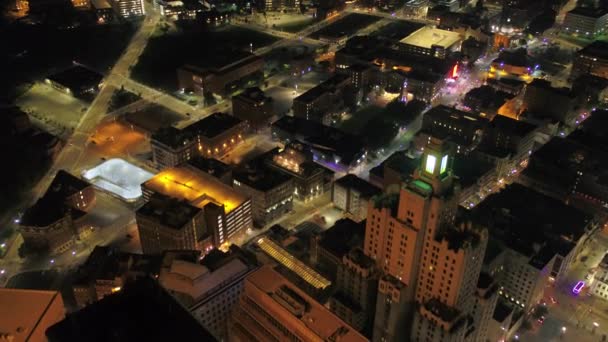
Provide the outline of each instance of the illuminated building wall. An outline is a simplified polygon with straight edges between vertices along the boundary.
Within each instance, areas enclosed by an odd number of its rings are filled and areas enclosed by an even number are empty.
[[[145,15],[144,0],[109,0],[110,3],[115,12],[122,18],[129,18],[134,17],[141,16]]]
[[[89,0],[71,0],[73,6],[78,9],[89,9],[91,6],[91,4]]]
[[[136,212],[136,219],[143,253],[148,254],[159,254],[167,250],[193,250],[197,249],[197,243],[205,232],[203,217],[203,211],[190,205],[185,202],[180,202],[175,199],[157,194],[147,203]]]
[[[391,311],[381,314],[385,322],[375,322],[373,341],[396,337],[391,334],[413,322],[413,326],[408,337],[412,340],[453,341],[459,341],[466,329],[465,316],[473,313],[477,281],[480,273],[487,240],[487,232],[466,222],[455,223],[458,195],[454,193],[451,152],[446,144],[432,137],[432,143],[425,148],[419,169],[414,172],[413,180],[401,187],[398,197],[387,195],[370,204],[367,223],[364,250],[386,274],[403,284],[407,290],[400,290],[399,300],[402,306],[414,307],[414,302],[419,304],[420,311],[402,313],[395,307],[388,307]],[[379,303],[376,310],[385,309]],[[398,314],[402,320],[395,319]]]
[[[151,141],[152,153],[152,158],[157,168],[161,170],[168,167],[173,167],[184,163],[198,155],[201,155],[208,158],[221,157],[230,151],[236,146],[242,142],[248,128],[248,123],[237,118],[224,113],[215,113],[182,129],[178,129],[171,127],[161,130],[152,135]],[[201,127],[208,130],[209,135],[202,131]],[[217,125],[217,129],[209,128]]]
[[[185,167],[174,167],[163,171],[142,185],[142,191],[145,200],[150,200],[156,192],[174,198],[184,200],[193,206],[202,209],[203,213],[202,235],[197,235],[199,239],[207,235],[212,237],[213,244],[216,248],[227,242],[232,238],[243,233],[252,226],[252,216],[251,199],[236,192],[229,186],[208,174]]]

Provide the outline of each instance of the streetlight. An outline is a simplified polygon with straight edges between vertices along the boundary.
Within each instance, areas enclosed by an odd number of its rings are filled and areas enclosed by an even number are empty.
[[[562,326],[561,330],[563,334],[564,333],[565,333],[567,329],[565,326]]]

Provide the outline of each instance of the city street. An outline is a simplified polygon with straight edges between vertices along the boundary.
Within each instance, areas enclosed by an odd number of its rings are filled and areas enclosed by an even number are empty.
[[[572,288],[579,281],[584,279],[589,285],[590,281],[586,277],[599,263],[608,249],[608,236],[606,232],[600,231],[584,246],[580,259],[576,260],[564,279],[555,285],[551,285],[546,288],[544,300],[548,306],[548,313],[543,325],[534,322],[531,330],[520,335],[522,341],[544,341],[571,340],[575,337],[577,341],[602,341],[603,336],[608,334],[608,301],[588,294],[588,286],[578,295],[572,294]],[[552,298],[558,302],[553,303]],[[565,334],[562,327],[566,328]]]

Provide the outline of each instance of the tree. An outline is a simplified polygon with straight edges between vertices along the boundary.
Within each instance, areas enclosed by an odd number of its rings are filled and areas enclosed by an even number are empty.
[[[367,123],[365,133],[365,137],[367,141],[368,146],[372,149],[377,149],[382,148],[386,146],[394,139],[398,132],[398,126],[389,120],[386,119],[381,116],[379,116],[372,119]]]

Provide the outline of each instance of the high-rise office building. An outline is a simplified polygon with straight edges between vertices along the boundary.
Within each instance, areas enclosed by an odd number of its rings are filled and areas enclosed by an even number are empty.
[[[330,299],[330,307],[331,311],[358,330],[367,333],[373,321],[373,313],[376,303],[378,280],[378,273],[373,260],[364,254],[360,248],[355,248],[343,257],[342,263],[338,268],[336,283],[336,292]]]
[[[385,275],[380,281],[373,341],[418,340],[443,341],[459,341],[472,332],[467,317],[473,313],[478,280],[487,241],[487,232],[474,226],[458,212],[458,186],[452,173],[452,152],[443,140],[432,138],[422,157],[420,166],[414,172],[410,180],[403,184],[398,195],[386,194],[370,205],[368,216],[364,249],[366,254],[376,261],[376,265],[384,271]]]

